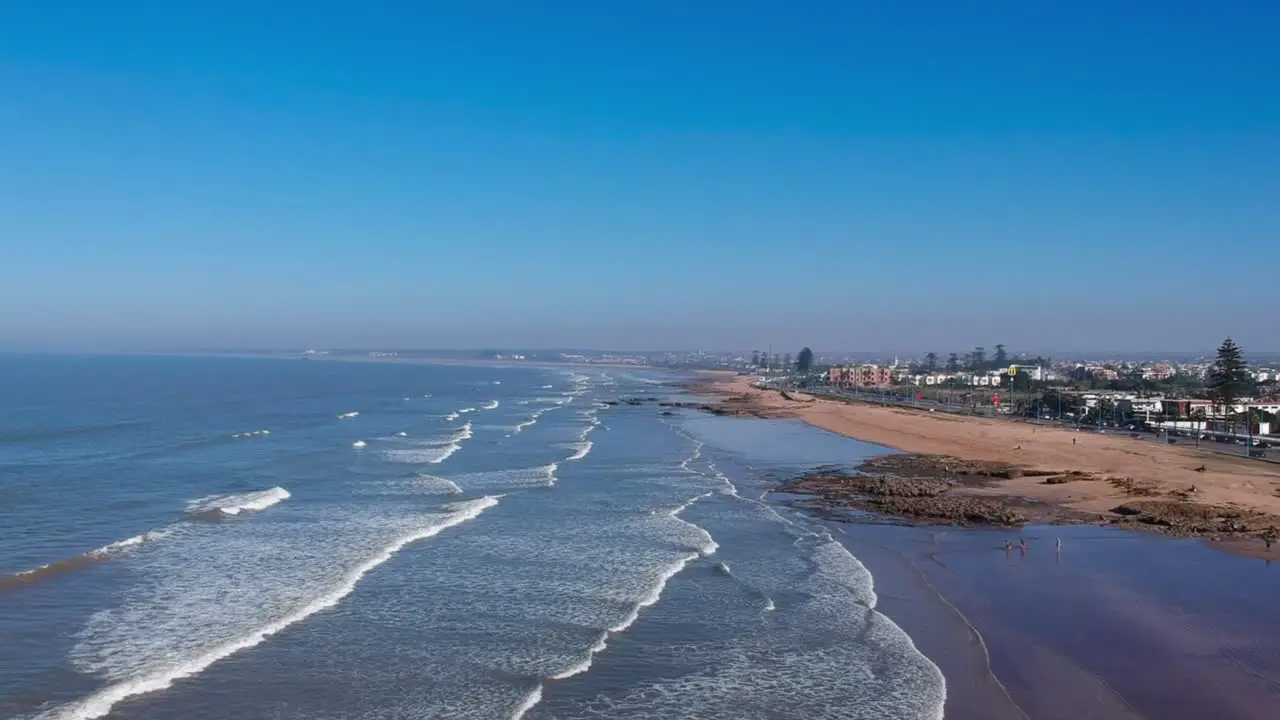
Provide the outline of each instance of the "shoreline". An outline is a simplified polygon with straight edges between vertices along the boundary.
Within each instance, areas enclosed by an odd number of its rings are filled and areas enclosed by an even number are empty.
[[[898,451],[915,460],[882,458],[884,467],[829,472],[822,478],[799,479],[777,490],[817,496],[815,506],[838,518],[841,510],[869,511],[911,522],[1016,525],[1031,522],[1070,523],[1102,523],[1178,537],[1201,537],[1217,549],[1264,559],[1280,559],[1280,548],[1272,549],[1263,538],[1275,539],[1280,523],[1280,466],[1212,453],[1199,453],[1180,447],[1011,422],[838,401],[752,387],[750,376],[720,374],[695,381],[694,392],[718,397],[718,402],[699,409],[725,415],[768,418],[796,418],[826,431]],[[878,480],[871,488],[868,477]]]
[[[1020,720],[1075,717],[1108,720],[1231,718],[1262,720],[1271,717],[1280,697],[1280,646],[1274,635],[1280,612],[1269,599],[1280,591],[1280,568],[1220,553],[1198,543],[1091,526],[1028,525],[1016,532],[1001,529],[847,523],[829,520],[833,534],[873,574],[878,598],[876,609],[898,624],[942,671],[947,683],[946,720]],[[1003,542],[1027,537],[1029,550],[1002,551]],[[1063,539],[1063,551],[1055,552],[1055,540]]]

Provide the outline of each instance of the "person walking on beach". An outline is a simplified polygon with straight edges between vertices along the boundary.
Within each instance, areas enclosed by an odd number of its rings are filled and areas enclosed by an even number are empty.
[[[1062,549],[1062,545],[1061,538],[1057,538],[1056,541],[1056,552],[1060,554]]]
[[[1005,542],[1005,551],[1007,555],[1012,549],[1012,545],[1011,541],[1007,540]]]
[[[1025,554],[1028,547],[1027,542],[1025,538],[1020,538],[1021,551]]]

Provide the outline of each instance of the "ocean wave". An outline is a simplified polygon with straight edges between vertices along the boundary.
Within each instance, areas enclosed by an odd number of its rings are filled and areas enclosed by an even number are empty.
[[[695,524],[685,520],[678,515],[700,500],[710,497],[712,493],[708,492],[689,500],[669,512],[670,517],[691,528],[703,539],[697,549],[701,555],[708,556],[716,552],[719,546],[707,530]]]
[[[107,715],[116,704],[128,698],[168,688],[177,680],[197,675],[218,661],[259,644],[268,637],[312,615],[335,605],[354,590],[362,577],[411,543],[432,537],[447,529],[476,518],[487,509],[498,504],[500,496],[486,496],[478,499],[445,506],[449,514],[436,518],[435,522],[394,538],[374,554],[345,573],[335,585],[284,616],[190,656],[166,663],[161,667],[148,667],[135,674],[108,685],[80,700],[48,711],[38,716],[42,720],[90,720]]]
[[[588,455],[592,448],[593,444],[590,440],[572,444],[571,449],[575,450],[573,454],[566,458],[566,461],[578,461],[583,459]]]
[[[525,714],[539,703],[542,697],[542,683],[538,682],[535,686],[521,701],[512,712],[509,720],[521,720]]]
[[[87,551],[79,555],[45,564],[35,568],[0,577],[0,591],[9,590],[30,586],[45,580],[92,564],[110,559],[142,544],[159,540],[173,533],[173,528],[163,528],[146,532]]]
[[[457,412],[459,415],[464,414],[476,412],[478,408],[472,407],[468,407],[458,410]]]
[[[270,430],[265,430],[250,431],[235,433],[230,437],[240,439],[264,436],[270,434]]]
[[[431,475],[423,474],[416,476],[413,480],[413,485],[428,494],[461,494],[463,491],[461,487],[451,480]]]
[[[189,502],[187,508],[188,513],[195,516],[226,515],[232,516],[247,512],[262,510],[283,501],[291,496],[287,490],[278,486],[266,490],[247,493],[216,496],[210,496]]]
[[[511,468],[493,471],[463,474],[452,476],[452,480],[471,491],[488,493],[522,488],[551,487],[555,485],[558,479],[556,473],[559,467],[559,463],[554,462],[546,465],[524,468]]]
[[[352,443],[352,447],[357,449],[366,447],[367,443],[362,440],[357,440]]]
[[[473,437],[473,428],[472,423],[468,422],[458,428],[454,428],[452,434],[447,438],[424,441],[414,441],[413,447],[405,448],[392,448],[385,451],[385,457],[388,461],[411,464],[438,464],[447,459],[462,448],[462,443]]]
[[[490,410],[497,409],[500,405],[499,401],[495,399],[490,401],[481,408],[484,410]]]
[[[444,416],[444,419],[449,422],[457,421],[460,413],[454,412],[448,414]]]
[[[353,411],[349,412],[343,413],[336,416],[340,419],[347,419],[357,417],[360,413],[357,411]]]
[[[588,650],[584,659],[557,673],[550,676],[550,679],[563,680],[588,671],[593,663],[594,656],[605,650],[610,636],[624,632],[637,621],[641,612],[658,601],[668,582],[683,570],[689,563],[697,558],[698,554],[689,554],[681,557],[661,570],[653,585],[650,586],[646,593],[633,603],[623,618],[608,628]]]

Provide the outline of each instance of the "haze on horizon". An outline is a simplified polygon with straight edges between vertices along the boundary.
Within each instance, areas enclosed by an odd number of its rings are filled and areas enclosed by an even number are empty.
[[[1251,0],[1223,9],[1200,4],[1073,3],[1059,7],[984,2],[982,12],[943,2],[857,9],[841,2],[747,6],[736,3],[464,3],[426,9],[410,3],[68,2],[9,3],[0,13],[0,350],[176,350],[201,348],[397,347],[800,348],[948,351],[1001,343],[1012,349],[1209,351],[1230,334],[1248,351],[1280,351],[1277,285],[1280,229],[1280,6]]]

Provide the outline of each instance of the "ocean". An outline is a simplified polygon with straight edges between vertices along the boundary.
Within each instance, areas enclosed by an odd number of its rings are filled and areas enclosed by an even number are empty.
[[[669,718],[846,718],[927,720],[942,717],[945,679],[899,627],[877,611],[873,577],[823,524],[762,497],[772,478],[819,464],[846,464],[883,450],[794,422],[713,417],[617,399],[676,396],[675,376],[652,370],[605,367],[465,366],[237,358],[0,356],[0,718],[116,719]]]

